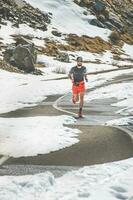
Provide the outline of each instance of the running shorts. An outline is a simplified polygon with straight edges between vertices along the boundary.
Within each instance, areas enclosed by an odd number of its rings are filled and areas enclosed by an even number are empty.
[[[83,92],[85,92],[85,85],[84,81],[82,81],[77,84],[79,85],[77,85],[74,83],[73,82],[72,89],[73,94],[77,94]]]

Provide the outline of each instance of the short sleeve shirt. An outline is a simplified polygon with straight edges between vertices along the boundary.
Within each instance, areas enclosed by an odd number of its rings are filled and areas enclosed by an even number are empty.
[[[84,76],[86,73],[87,72],[86,67],[83,66],[79,68],[80,67],[75,66],[73,67],[72,67],[69,73],[71,75],[73,75],[74,82],[77,82],[84,81]]]

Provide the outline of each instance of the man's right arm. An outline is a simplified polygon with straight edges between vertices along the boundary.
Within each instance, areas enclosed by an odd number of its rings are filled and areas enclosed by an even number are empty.
[[[68,76],[73,82],[73,68],[71,68],[71,70],[69,72]]]

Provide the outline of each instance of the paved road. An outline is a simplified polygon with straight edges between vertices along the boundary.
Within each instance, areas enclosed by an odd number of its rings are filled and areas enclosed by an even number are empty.
[[[79,135],[80,142],[67,148],[48,154],[25,158],[23,157],[17,159],[13,158],[8,159],[4,164],[3,169],[0,170],[0,174],[14,174],[13,166],[18,166],[17,174],[23,174],[39,172],[39,167],[43,166],[41,171],[48,169],[55,172],[56,176],[58,171],[62,171],[61,169],[65,166],[69,166],[69,167],[69,171],[71,167],[76,167],[95,164],[115,161],[125,159],[133,156],[133,144],[131,136],[119,129],[114,127],[100,126],[105,120],[120,117],[120,115],[116,115],[117,108],[112,107],[110,104],[117,101],[115,98],[103,100],[97,100],[85,105],[84,112],[86,116],[84,120],[77,121],[72,127],[80,129],[82,131]],[[57,110],[52,107],[53,102],[57,100],[60,96],[49,96],[47,100],[43,102],[38,106],[29,108],[25,108],[15,111],[1,115],[0,117],[22,117],[52,115],[58,115],[65,114]],[[73,113],[77,111],[77,108],[71,104],[71,95],[69,94],[60,100],[58,103],[59,108],[69,111],[73,112]],[[132,77],[131,73],[130,76],[122,76],[115,78],[116,79],[105,84],[106,85],[118,82],[128,81],[132,81]],[[54,170],[47,167],[48,166],[54,166]],[[28,171],[30,165],[32,170]],[[68,170],[68,168],[63,171],[63,173]],[[21,169],[25,166],[23,171]],[[38,167],[34,166],[38,165]]]

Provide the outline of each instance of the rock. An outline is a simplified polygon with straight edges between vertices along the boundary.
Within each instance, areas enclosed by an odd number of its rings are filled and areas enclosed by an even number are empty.
[[[45,25],[39,24],[37,24],[36,27],[38,29],[45,31],[47,30],[47,26],[44,24]]]
[[[90,22],[91,25],[97,26],[103,28],[105,28],[105,25],[97,19],[92,19]]]
[[[109,37],[112,44],[117,45],[120,41],[121,38],[119,33],[115,30],[110,34],[110,36]]]
[[[26,47],[21,45],[18,45],[15,49],[13,53],[13,58],[15,63],[18,68],[23,70],[27,72],[31,72],[35,70],[34,63],[34,59],[32,54],[29,48]]]
[[[25,2],[22,0],[14,0],[14,3],[17,4],[17,5],[19,8],[23,8],[25,6]]]
[[[89,12],[85,11],[82,13],[86,16],[89,14],[87,13]]]
[[[38,9],[32,7],[30,4],[26,3],[26,1],[20,0],[1,0],[0,3],[0,19],[9,20],[10,21],[14,24],[12,25],[18,28],[20,24],[26,24],[31,27],[40,29],[41,30],[46,31],[47,29],[47,24],[49,24],[51,22],[49,14],[42,12]],[[2,22],[2,20],[0,22],[1,24]]]
[[[0,9],[0,15],[1,15],[3,19],[8,20],[9,19],[10,11],[9,7],[7,5],[3,5]]]
[[[112,30],[116,27],[114,25],[107,21],[107,22],[104,23],[105,27],[111,30]]]
[[[59,52],[59,53],[56,57],[56,59],[62,62],[69,62],[70,61],[68,53],[63,52]]]
[[[16,22],[11,25],[14,27],[19,28],[19,24],[20,23]]]
[[[93,5],[93,1],[91,0],[74,0],[75,3],[82,7],[86,7],[89,8]]]
[[[43,75],[43,72],[41,70],[37,69],[36,69],[32,72],[31,73],[31,74],[36,75]]]
[[[54,36],[61,37],[61,33],[57,31],[52,31],[52,33]]]
[[[35,65],[33,64],[35,64],[37,59],[37,55],[35,49],[34,44],[26,44],[24,45],[20,44],[15,47],[16,46],[8,46],[4,53],[4,60],[9,63],[16,67],[18,67],[18,69],[20,69],[24,71],[30,73],[28,72],[33,72],[35,69]]]
[[[106,21],[106,17],[104,15],[100,14],[98,17],[98,20],[103,23]]]
[[[32,37],[30,38],[30,35],[25,35],[25,36],[22,36],[22,35],[12,35],[13,38],[14,38],[15,41],[16,41],[16,44],[15,44],[17,46],[17,45],[22,44],[22,45],[30,45],[31,44],[31,39],[32,39]],[[31,36],[32,36],[32,35]]]
[[[11,45],[9,45],[6,49],[4,53],[4,60],[9,63],[11,63],[11,59],[13,55],[13,52],[15,48],[15,46]]]
[[[106,8],[106,3],[101,1],[96,1],[92,7],[94,11],[99,12],[97,13],[103,12]]]
[[[111,13],[109,15],[109,22],[118,29],[121,30],[124,28],[121,22],[116,15],[115,15]]]

